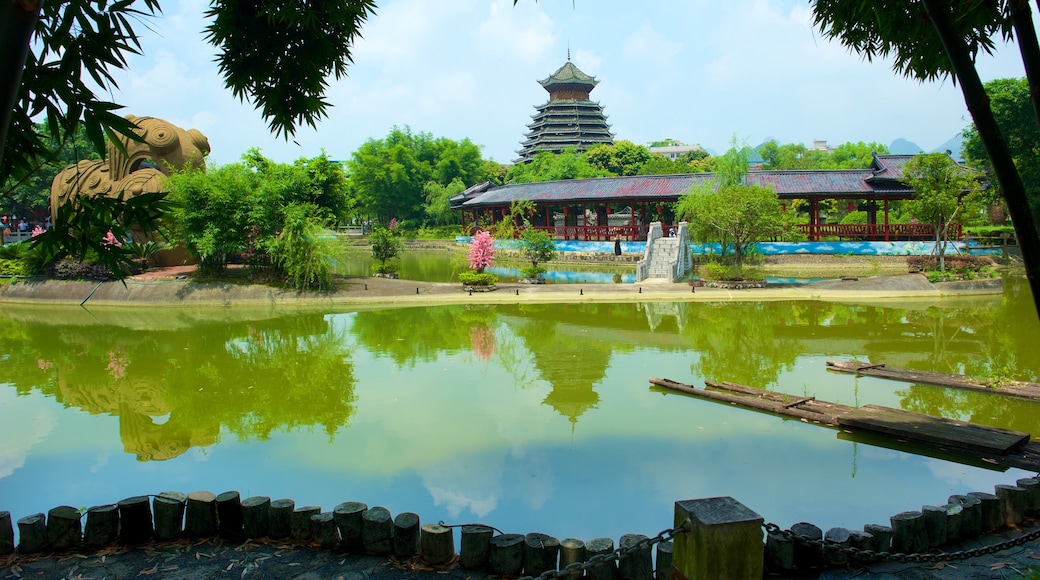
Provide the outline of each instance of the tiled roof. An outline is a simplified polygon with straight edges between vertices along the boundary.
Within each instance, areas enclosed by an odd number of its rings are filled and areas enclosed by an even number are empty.
[[[624,200],[649,201],[673,201],[693,186],[713,181],[714,173],[666,175],[582,179],[505,185],[491,188],[464,203],[465,208],[507,205],[516,200],[529,200],[546,203],[569,203]],[[871,169],[847,170],[751,171],[747,178],[748,184],[771,187],[782,198],[803,198],[809,195],[830,197],[875,195],[903,197],[914,192],[898,180],[902,175],[902,167],[911,156],[893,155],[877,155]]]
[[[538,82],[547,89],[554,85],[580,85],[588,87],[590,90],[598,84],[595,78],[583,72],[568,60],[568,61],[549,77]]]

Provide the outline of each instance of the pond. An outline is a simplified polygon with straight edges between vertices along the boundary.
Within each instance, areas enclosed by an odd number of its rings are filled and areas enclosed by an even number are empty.
[[[399,276],[404,279],[429,282],[455,282],[459,272],[468,269],[465,245],[451,250],[410,250],[404,253],[399,260]],[[611,265],[602,263],[590,264],[560,261],[542,265],[547,270],[543,277],[550,284],[583,283],[605,284],[616,283],[635,283],[635,263]],[[348,276],[367,276],[371,271],[373,260],[370,253],[352,248],[339,273]],[[514,282],[521,277],[519,269],[530,264],[498,260],[486,271],[498,275],[503,282]]]
[[[784,528],[800,521],[855,528],[968,491],[985,491],[1030,475],[1013,469],[1003,472],[868,444],[826,428],[663,392],[649,386],[648,377],[664,377],[699,385],[704,379],[725,380],[854,405],[872,403],[1025,431],[1040,433],[1040,403],[826,372],[825,360],[855,358],[902,367],[1033,380],[1040,376],[1037,321],[1024,279],[1008,279],[1003,296],[929,302],[851,304],[802,301],[773,302],[483,305],[405,308],[379,311],[269,312],[237,309],[187,310],[53,308],[5,305],[0,315],[0,506],[16,519],[63,504],[84,507],[167,490],[239,490],[243,496],[266,495],[330,509],[346,500],[419,513],[423,521],[483,522],[509,533],[541,531],[563,539],[655,533],[670,526],[675,500],[730,495]]]

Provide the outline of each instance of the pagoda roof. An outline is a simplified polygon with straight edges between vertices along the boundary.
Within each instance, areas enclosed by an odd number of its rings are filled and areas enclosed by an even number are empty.
[[[578,86],[586,88],[590,90],[598,84],[594,77],[588,75],[580,70],[569,60],[555,72],[547,78],[538,82],[547,90],[561,86]]]

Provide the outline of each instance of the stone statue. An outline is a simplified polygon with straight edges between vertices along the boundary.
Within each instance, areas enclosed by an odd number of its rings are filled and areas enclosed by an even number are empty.
[[[137,125],[135,132],[143,138],[143,143],[120,138],[127,152],[122,152],[112,143],[108,143],[106,160],[84,160],[74,165],[69,166],[56,175],[52,183],[50,202],[52,220],[56,217],[57,208],[66,202],[83,195],[94,196],[101,195],[115,197],[121,192],[128,198],[148,192],[162,191],[162,177],[175,170],[190,167],[200,169],[205,168],[205,156],[211,151],[208,139],[197,129],[185,130],[159,118],[128,115],[128,119]]]

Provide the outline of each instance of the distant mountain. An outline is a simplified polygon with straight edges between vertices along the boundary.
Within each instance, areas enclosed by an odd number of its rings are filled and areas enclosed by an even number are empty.
[[[960,162],[963,162],[963,138],[961,134],[957,134],[931,152],[941,152],[950,151],[954,159]]]
[[[924,151],[921,147],[914,143],[903,138],[897,138],[889,146],[890,153],[900,155],[915,155]]]

